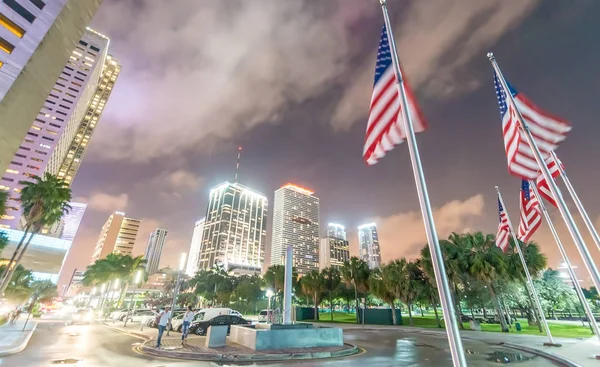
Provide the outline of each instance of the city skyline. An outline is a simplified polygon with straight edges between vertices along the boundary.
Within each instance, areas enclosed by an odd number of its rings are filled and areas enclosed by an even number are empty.
[[[405,256],[415,258],[426,242],[406,146],[400,146],[377,166],[366,168],[361,158],[381,17],[378,6],[362,1],[332,2],[315,13],[310,6],[297,11],[299,18],[321,26],[329,37],[318,38],[318,46],[333,50],[336,59],[310,52],[315,44],[302,41],[307,37],[292,24],[281,24],[279,15],[293,5],[272,2],[261,17],[273,32],[291,26],[284,42],[269,50],[258,47],[265,36],[247,32],[252,6],[233,10],[239,17],[236,27],[218,32],[223,45],[237,39],[257,45],[257,49],[243,50],[228,63],[204,64],[198,61],[222,55],[202,42],[220,26],[192,22],[191,14],[205,10],[225,12],[219,5],[192,5],[168,20],[158,14],[173,14],[161,4],[129,5],[106,0],[91,26],[110,36],[123,71],[73,188],[76,195],[88,201],[89,208],[74,247],[73,258],[89,257],[91,240],[112,210],[124,210],[143,219],[144,236],[160,225],[171,230],[166,246],[174,255],[164,257],[163,265],[177,266],[177,254],[188,251],[194,223],[207,205],[208,189],[234,176],[235,147],[244,145],[239,180],[261,192],[270,193],[289,181],[314,189],[322,199],[321,222],[345,223],[352,254],[357,255],[357,225],[373,220],[378,226],[383,261]],[[493,50],[509,81],[542,107],[573,122],[573,131],[558,153],[568,169],[572,181],[595,222],[600,214],[600,200],[587,182],[600,180],[600,175],[588,169],[600,151],[595,142],[596,128],[591,122],[599,111],[589,97],[595,95],[595,79],[589,76],[600,55],[589,48],[591,16],[600,6],[591,3],[576,9],[557,2],[525,1],[516,7],[497,1],[476,5],[458,1],[445,8],[428,8],[413,1],[391,9],[403,65],[430,126],[418,139],[439,234],[442,239],[453,231],[482,231],[495,234],[497,219],[493,187],[499,185],[506,197],[508,213],[517,219],[519,182],[507,173],[491,68],[484,54]],[[158,50],[142,36],[150,31],[144,24],[134,24],[130,30],[122,24],[134,13],[165,22],[180,33],[159,32],[171,41],[166,49]],[[291,66],[286,79],[261,67],[266,83],[258,83],[242,65],[258,65],[264,54]],[[545,224],[533,238],[549,257],[549,266],[557,266],[560,258]],[[243,99],[232,98],[230,91],[219,87],[219,81],[230,75]],[[574,246],[565,246],[582,279],[586,277]],[[543,55],[548,55],[548,63],[535,74],[529,68]],[[263,105],[253,95],[272,96],[273,104]],[[574,58],[578,67],[568,77],[555,71],[572,68]],[[517,38],[516,34],[544,34],[548,37]],[[451,22],[443,21],[450,10],[459,17]],[[141,255],[145,245],[142,240],[133,251]],[[489,22],[476,22],[484,13],[492,17]],[[193,72],[180,73],[180,64],[189,66]],[[297,44],[293,51],[281,52],[287,44]],[[559,224],[558,233],[568,239],[565,228]],[[225,108],[219,101],[238,101]],[[410,20],[415,17],[429,21],[418,24]],[[590,251],[599,260],[599,252],[591,246]],[[453,49],[463,56],[454,58]],[[305,83],[316,78],[320,83]],[[296,90],[291,98],[287,91]]]

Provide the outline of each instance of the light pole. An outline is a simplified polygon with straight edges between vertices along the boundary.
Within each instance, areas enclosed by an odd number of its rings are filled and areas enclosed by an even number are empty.
[[[268,298],[268,310],[267,308],[268,323],[272,323],[272,319],[271,304],[271,299],[274,293],[273,292],[271,289],[267,289],[266,294],[266,295]]]
[[[175,310],[177,296],[178,296],[181,281],[181,277],[182,273],[185,268],[186,258],[186,253],[182,253],[180,259],[179,269],[177,274],[177,278],[176,285],[174,290],[172,303],[171,310],[171,315],[168,322],[167,327],[167,336],[169,336],[172,323],[173,314]]]
[[[141,280],[142,273],[141,269],[136,272],[136,275],[133,283],[133,290],[130,301],[131,314],[133,317],[134,309],[135,311],[134,296],[137,289],[137,286]],[[126,314],[123,327],[126,327],[128,318]]]

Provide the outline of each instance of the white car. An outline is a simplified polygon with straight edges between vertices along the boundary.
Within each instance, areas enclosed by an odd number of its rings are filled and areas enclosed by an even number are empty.
[[[258,322],[261,323],[266,323],[270,321],[270,315],[272,311],[265,309],[263,310],[261,310],[258,316]]]
[[[113,320],[118,320],[121,316],[123,313],[127,313],[128,309],[120,309],[114,311],[109,314],[109,318]]]
[[[156,313],[154,311],[148,310],[134,310],[131,314],[127,316],[127,321],[130,322],[142,322],[148,319],[150,319],[156,317]]]

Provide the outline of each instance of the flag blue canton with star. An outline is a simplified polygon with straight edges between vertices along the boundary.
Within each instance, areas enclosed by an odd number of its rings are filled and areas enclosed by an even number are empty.
[[[501,118],[506,113],[508,109],[507,100],[506,94],[502,86],[496,73],[494,73],[494,84],[500,110]],[[508,87],[513,97],[517,96],[517,91],[507,82]]]
[[[522,189],[524,196],[526,202],[527,200],[527,203],[530,199],[530,191],[529,182],[526,180],[522,180]]]
[[[378,49],[374,80],[374,84],[375,86],[380,78],[384,73],[392,64],[392,60],[387,31],[384,24],[382,31]]]
[[[500,201],[500,199],[498,199],[498,203],[499,213],[500,217],[503,211],[503,209],[502,205]]]

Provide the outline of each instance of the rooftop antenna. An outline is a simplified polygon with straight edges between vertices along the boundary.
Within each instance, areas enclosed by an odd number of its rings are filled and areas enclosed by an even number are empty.
[[[236,166],[234,182],[237,183],[238,181],[238,174],[240,162],[242,147],[243,146],[238,146],[238,152]]]

